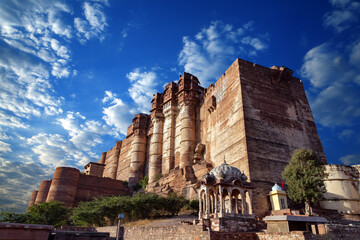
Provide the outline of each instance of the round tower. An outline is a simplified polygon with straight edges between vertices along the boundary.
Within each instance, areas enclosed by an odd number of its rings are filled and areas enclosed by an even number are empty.
[[[75,198],[80,171],[78,169],[67,167],[57,167],[55,171],[53,179],[51,184],[46,202],[53,201],[58,201],[63,202],[66,206],[71,207],[74,205],[74,200]]]
[[[29,202],[28,208],[29,208],[35,204],[35,202],[38,192],[38,190],[34,190],[32,193],[31,198]]]
[[[52,180],[43,180],[40,185],[35,202],[35,204],[37,204],[41,202],[46,202],[46,201],[50,187]]]

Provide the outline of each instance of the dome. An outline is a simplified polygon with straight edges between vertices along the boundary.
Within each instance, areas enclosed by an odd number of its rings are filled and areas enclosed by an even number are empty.
[[[276,184],[272,187],[272,191],[283,191],[283,190],[280,186],[275,183]]]
[[[212,169],[209,174],[213,176],[217,179],[222,179],[229,180],[232,178],[237,178],[243,181],[246,181],[247,179],[246,175],[241,172],[238,168],[230,166],[224,161],[225,162],[221,165]]]

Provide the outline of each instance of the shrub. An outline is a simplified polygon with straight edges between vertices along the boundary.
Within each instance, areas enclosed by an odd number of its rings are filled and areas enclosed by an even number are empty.
[[[27,215],[24,213],[17,213],[12,209],[7,209],[9,210],[3,209],[1,210],[0,211],[0,222],[17,223],[26,223],[27,219]]]
[[[27,219],[27,223],[36,224],[54,225],[55,227],[59,227],[66,224],[68,221],[69,216],[71,209],[65,206],[64,203],[56,201],[52,201],[48,202],[44,202],[34,205],[28,209],[26,213]]]

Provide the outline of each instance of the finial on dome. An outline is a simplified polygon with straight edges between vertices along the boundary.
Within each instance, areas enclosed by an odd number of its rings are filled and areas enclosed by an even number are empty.
[[[225,154],[224,156],[224,160],[223,164],[227,164],[225,158]]]

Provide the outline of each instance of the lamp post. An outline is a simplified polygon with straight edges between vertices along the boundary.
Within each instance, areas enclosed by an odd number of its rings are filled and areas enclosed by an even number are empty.
[[[123,219],[125,214],[121,213],[118,215],[118,223],[117,227],[116,240],[123,240],[123,234],[121,234],[121,230],[120,232],[121,226],[121,219]]]

